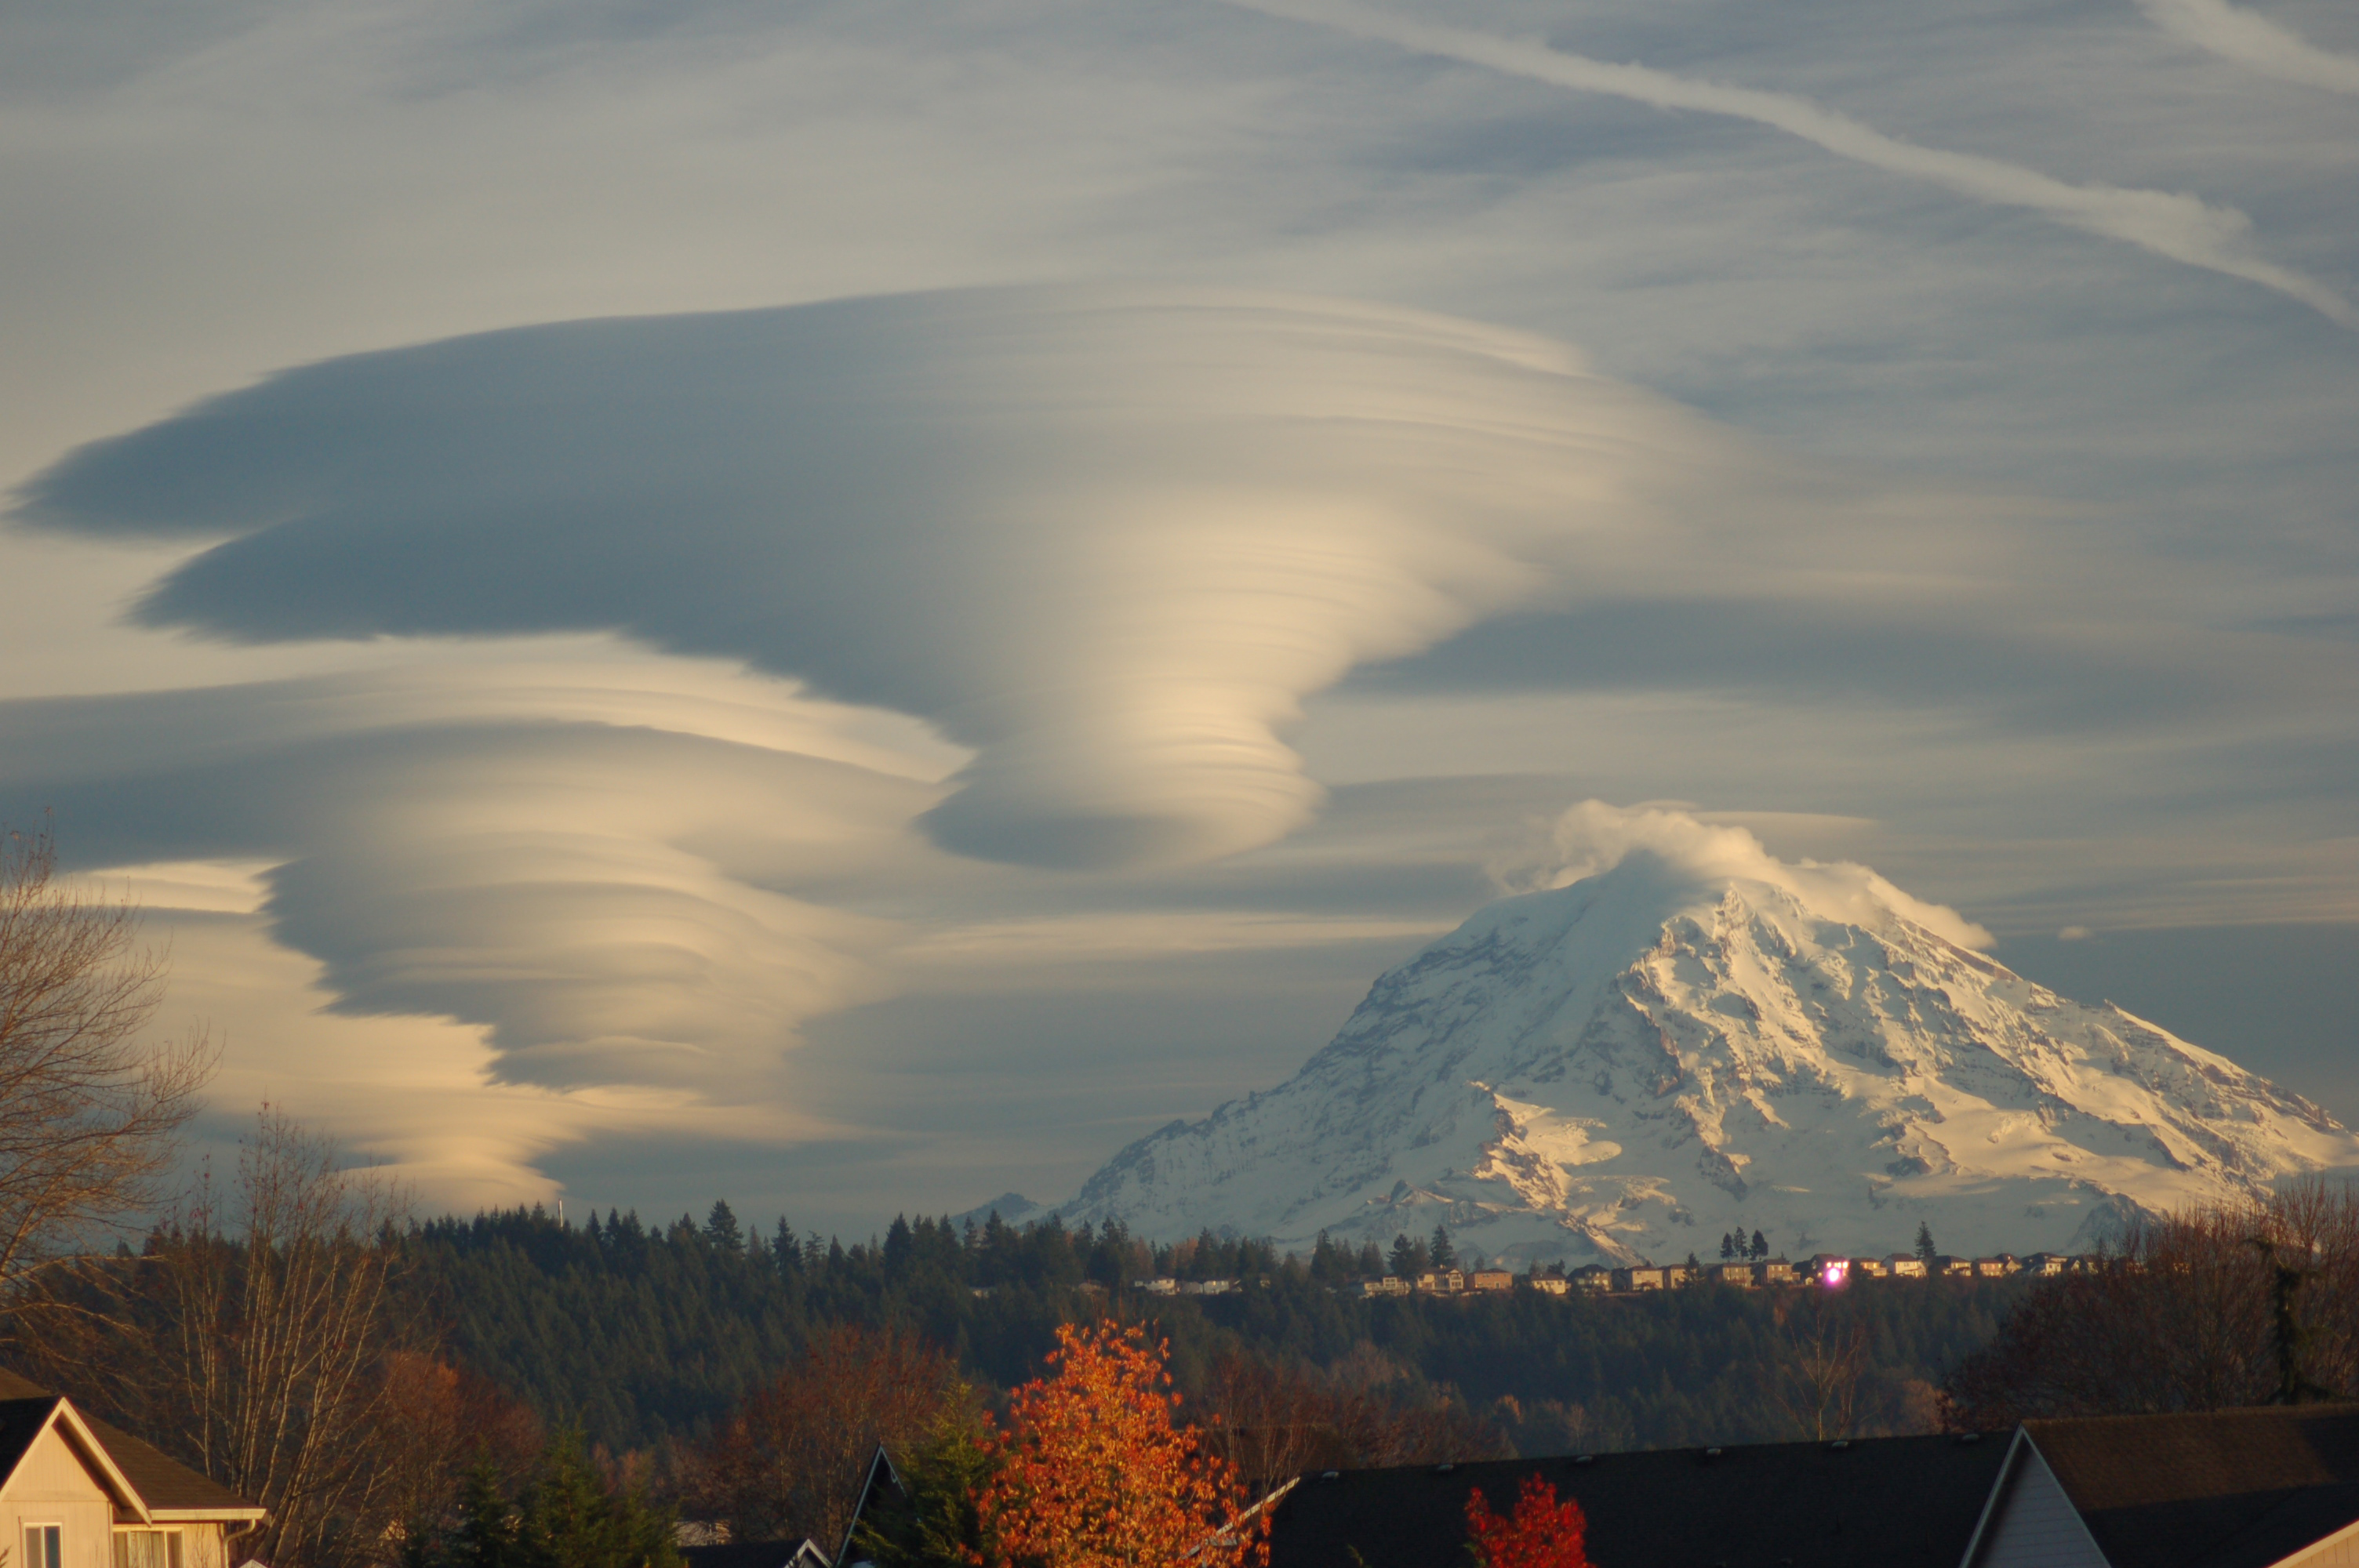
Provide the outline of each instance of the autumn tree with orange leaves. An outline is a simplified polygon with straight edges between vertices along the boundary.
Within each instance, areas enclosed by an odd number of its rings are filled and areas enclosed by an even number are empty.
[[[1553,1485],[1536,1475],[1525,1476],[1513,1513],[1506,1518],[1495,1513],[1480,1487],[1472,1490],[1465,1504],[1470,1549],[1482,1568],[1590,1568],[1585,1552],[1585,1517],[1575,1500],[1558,1500]]]
[[[993,1470],[974,1498],[984,1551],[968,1552],[977,1568],[1256,1568],[1267,1561],[1266,1515],[1248,1512],[1251,1500],[1234,1465],[1204,1447],[1197,1432],[1173,1422],[1180,1397],[1170,1392],[1165,1343],[1148,1341],[1141,1329],[1105,1324],[1060,1326],[1058,1348],[1048,1357],[1057,1371],[1013,1391],[1006,1427],[985,1437]]]

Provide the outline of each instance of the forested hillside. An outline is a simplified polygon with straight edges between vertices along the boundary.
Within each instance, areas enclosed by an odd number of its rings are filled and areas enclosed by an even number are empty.
[[[1603,1301],[1518,1292],[1486,1297],[1364,1299],[1334,1292],[1357,1261],[1335,1253],[1311,1260],[1275,1257],[1266,1247],[1210,1238],[1150,1249],[1120,1230],[897,1221],[882,1240],[848,1247],[794,1235],[783,1222],[769,1235],[748,1235],[720,1204],[707,1220],[649,1227],[625,1214],[568,1227],[536,1209],[430,1223],[409,1238],[410,1289],[446,1329],[448,1352],[553,1420],[577,1422],[592,1439],[619,1452],[694,1436],[794,1358],[812,1331],[842,1322],[913,1331],[944,1346],[987,1391],[1035,1376],[1059,1322],[1109,1313],[1152,1317],[1172,1344],[1174,1370],[1184,1390],[1208,1388],[1225,1357],[1284,1366],[1406,1407],[1453,1405],[1525,1451],[1666,1445],[1911,1429],[1933,1421],[1931,1386],[1962,1357],[1988,1342],[2022,1287],[2015,1281],[1862,1281],[1841,1293],[1708,1288]],[[1256,1281],[1238,1295],[1150,1298],[1125,1285],[1153,1272]]]

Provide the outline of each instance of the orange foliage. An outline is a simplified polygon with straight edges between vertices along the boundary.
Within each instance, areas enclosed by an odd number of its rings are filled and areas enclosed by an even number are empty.
[[[1234,1465],[1202,1447],[1198,1433],[1174,1423],[1165,1344],[1149,1344],[1140,1328],[1060,1325],[1058,1349],[1048,1357],[1059,1370],[1013,1391],[1007,1428],[986,1438],[995,1470],[974,1501],[989,1554],[973,1553],[973,1561],[995,1568],[1136,1568],[1187,1563],[1192,1568],[1256,1568],[1267,1560],[1266,1515],[1243,1518],[1249,1500]]]
[[[1525,1476],[1512,1517],[1496,1516],[1480,1487],[1472,1490],[1465,1506],[1471,1549],[1483,1568],[1589,1568],[1584,1544],[1585,1517],[1575,1500],[1558,1501],[1553,1485],[1536,1475]]]

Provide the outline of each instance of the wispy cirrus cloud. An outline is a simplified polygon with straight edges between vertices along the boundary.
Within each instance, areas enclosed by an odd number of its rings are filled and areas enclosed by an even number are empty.
[[[1610,62],[1556,49],[1539,40],[1513,38],[1383,13],[1340,0],[1227,0],[1245,8],[1581,92],[1604,93],[1657,107],[1739,118],[1788,133],[1846,159],[1929,183],[1989,205],[2029,211],[2082,231],[2125,242],[2167,258],[2271,288],[2347,328],[2359,329],[2359,308],[2328,283],[2271,260],[2251,243],[2247,215],[2185,193],[2069,181],[2005,160],[1922,146],[1894,136],[1804,97],[1690,79],[1636,64]],[[2168,0],[2210,16],[2203,0]]]

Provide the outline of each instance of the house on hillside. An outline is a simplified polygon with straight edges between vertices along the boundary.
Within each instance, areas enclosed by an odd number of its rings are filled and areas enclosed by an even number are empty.
[[[1614,1290],[1614,1271],[1607,1265],[1593,1263],[1577,1268],[1565,1277],[1571,1288],[1583,1292],[1603,1292]]]
[[[1468,1290],[1479,1292],[1513,1290],[1515,1277],[1510,1271],[1500,1269],[1475,1270],[1465,1277]]]
[[[265,1520],[266,1512],[140,1440],[80,1411],[71,1401],[12,1374],[0,1371],[0,1546],[8,1550],[11,1568],[233,1568],[236,1539]]]

